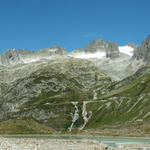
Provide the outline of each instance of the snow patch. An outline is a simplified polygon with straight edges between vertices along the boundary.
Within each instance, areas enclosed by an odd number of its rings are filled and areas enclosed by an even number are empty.
[[[119,51],[122,53],[126,54],[130,56],[133,56],[134,47],[133,49],[131,46],[125,45],[127,46],[119,46]]]
[[[40,58],[27,58],[23,60],[24,63],[27,64],[25,63],[30,63],[35,62],[40,60]]]
[[[75,58],[87,59],[94,58],[100,59],[106,56],[106,54],[107,53],[103,52],[97,51],[99,52],[91,53],[80,52],[78,53],[68,55]]]
[[[57,58],[58,57],[54,55],[52,56],[39,56],[35,57],[25,58],[23,59],[23,63],[26,64],[36,62],[43,60],[49,60]]]

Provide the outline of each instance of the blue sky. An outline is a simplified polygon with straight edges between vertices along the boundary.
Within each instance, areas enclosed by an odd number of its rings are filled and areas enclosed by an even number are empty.
[[[150,34],[150,0],[0,0],[0,52],[2,52],[9,48],[34,50],[51,47],[56,45],[60,45],[70,51],[77,48],[83,48],[93,40],[96,39],[102,38],[107,41],[107,40],[116,41],[120,45],[124,45],[130,42],[134,42],[140,45],[143,40]]]

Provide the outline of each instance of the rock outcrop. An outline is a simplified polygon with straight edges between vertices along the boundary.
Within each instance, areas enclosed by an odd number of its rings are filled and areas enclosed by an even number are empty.
[[[114,58],[119,56],[119,50],[118,45],[115,41],[114,43],[110,42],[111,41],[106,42],[102,39],[98,39],[100,40],[94,40],[91,44],[87,45],[85,51],[90,53],[94,53],[100,51],[100,52],[104,52],[106,53],[106,57],[109,58]]]
[[[18,64],[29,63],[27,62],[32,62],[43,59],[49,59],[51,55],[52,56],[63,56],[67,54],[68,52],[67,53],[66,49],[59,47],[61,46],[57,46],[55,47],[43,49],[33,52],[32,52],[28,50],[22,50],[10,49],[5,52],[1,55],[0,56],[0,65],[5,66],[13,66]]]
[[[85,51],[88,52],[94,53],[95,52],[100,51],[105,52],[106,50],[106,44],[104,40],[102,39],[98,40],[94,40],[93,42],[86,46]]]
[[[149,35],[146,40],[143,41],[141,46],[137,47],[136,48],[134,52],[133,58],[138,60],[142,60],[148,64],[150,64],[150,35]]]
[[[145,66],[145,65],[149,65],[150,63],[150,34],[146,39],[145,41],[144,39],[141,46],[133,45],[132,45],[134,48],[134,52],[132,57],[131,62],[126,68],[125,72],[129,73],[128,74],[128,75],[132,75],[133,74],[139,69]]]
[[[119,57],[119,51],[118,44],[116,42],[112,43],[111,42],[107,42],[106,47],[106,57],[109,58],[113,59],[114,58]]]

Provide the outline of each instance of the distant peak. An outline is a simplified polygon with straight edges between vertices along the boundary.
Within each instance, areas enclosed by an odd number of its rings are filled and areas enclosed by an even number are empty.
[[[149,34],[146,39],[147,40],[149,40],[150,42],[150,34]]]

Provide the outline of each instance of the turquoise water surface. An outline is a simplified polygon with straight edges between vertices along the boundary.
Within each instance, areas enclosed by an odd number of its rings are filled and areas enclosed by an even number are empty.
[[[101,137],[98,137],[94,139],[97,140],[102,141],[102,143],[106,144],[115,148],[120,148],[118,147],[123,148],[123,147],[126,148],[139,148],[145,150],[150,150],[150,143],[150,139],[138,138],[115,138],[117,137],[112,138],[108,138],[104,137],[105,138]],[[132,144],[129,146],[125,146],[121,144],[130,144],[128,143]],[[148,144],[149,146],[147,146]]]

